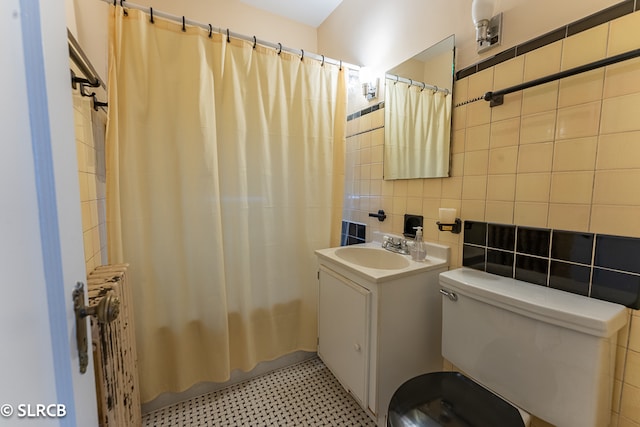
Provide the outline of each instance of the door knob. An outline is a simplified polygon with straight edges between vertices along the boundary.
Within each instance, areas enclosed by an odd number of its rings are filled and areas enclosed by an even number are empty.
[[[96,317],[99,322],[104,323],[109,323],[116,319],[118,316],[120,308],[120,302],[118,298],[110,294],[108,294],[100,300],[100,301],[96,306],[90,307],[84,307],[80,309],[80,314],[82,318],[91,315]]]
[[[84,283],[78,282],[72,294],[76,323],[76,338],[78,350],[80,368],[80,372],[85,374],[88,364],[88,337],[87,326],[85,318],[90,315],[95,316],[100,323],[109,323],[116,319],[119,313],[120,307],[120,303],[118,298],[110,294],[104,296],[96,306],[91,307],[87,307],[84,302],[85,296]]]

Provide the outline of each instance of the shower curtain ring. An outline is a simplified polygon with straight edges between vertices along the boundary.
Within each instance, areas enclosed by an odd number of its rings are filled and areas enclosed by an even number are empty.
[[[230,43],[230,33],[228,27],[226,31],[227,37],[227,42]]]
[[[434,94],[438,92],[439,91],[438,87],[434,85]]]
[[[277,54],[280,55],[282,51],[282,44],[280,43],[278,43],[279,46]]]
[[[127,11],[124,7],[123,2],[125,0],[120,0],[120,5],[123,9],[123,12],[124,16],[128,16],[128,12]]]
[[[182,31],[185,32],[186,32],[185,20],[185,16],[183,16],[182,19]]]
[[[342,60],[340,60],[339,71],[342,71]]]
[[[396,75],[396,82],[395,80],[394,85],[396,85],[399,81],[399,77],[400,76]]]
[[[257,45],[257,39],[255,35],[253,37],[253,49],[255,49]]]
[[[324,66],[325,61],[325,57],[326,56],[322,55],[321,54],[322,58],[321,66]]]
[[[150,21],[153,25],[154,21],[153,13],[153,9],[151,6],[150,9]]]
[[[209,25],[209,33],[208,37],[211,38],[212,38],[212,26],[211,24],[207,24]]]
[[[301,56],[300,60],[303,61],[304,57],[304,51],[305,50],[301,49]]]

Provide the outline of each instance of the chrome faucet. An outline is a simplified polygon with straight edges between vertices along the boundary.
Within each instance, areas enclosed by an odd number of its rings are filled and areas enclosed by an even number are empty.
[[[406,255],[410,254],[406,239],[400,238],[396,238],[389,236],[383,236],[382,248],[400,254]]]

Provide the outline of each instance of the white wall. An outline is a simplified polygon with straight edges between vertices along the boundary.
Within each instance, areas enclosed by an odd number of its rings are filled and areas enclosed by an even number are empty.
[[[4,351],[0,354],[0,386],[1,404],[11,404],[15,408],[18,403],[57,403],[53,361],[52,340],[48,323],[47,293],[39,229],[38,206],[30,128],[22,39],[18,0],[11,0],[0,3],[0,40],[11,41],[0,44],[0,53],[6,58],[11,58],[3,68],[3,77],[0,81],[0,125],[3,130],[3,141],[0,145],[0,179],[2,186],[0,208],[0,267],[3,272],[2,286],[3,292],[0,301],[0,334]]]
[[[77,27],[76,22],[75,9],[74,0],[65,0],[65,4],[66,20],[68,30],[70,30],[73,35],[77,38]]]
[[[83,242],[75,139],[68,55],[67,35],[64,24],[67,16],[62,8],[48,0],[40,0],[40,4],[44,60],[50,131],[51,145],[59,235],[64,300],[66,304],[67,338],[71,359],[71,379],[73,383],[76,412],[75,425],[89,426],[97,424],[97,411],[96,394],[91,347],[89,343],[89,364],[86,372],[81,374],[79,368],[80,364],[76,340],[76,323],[71,296],[78,282],[85,282],[87,277],[83,253]],[[88,327],[88,319],[84,319]]]
[[[0,418],[10,425],[17,425],[23,421],[30,425],[98,425],[93,368],[90,353],[87,374],[81,374],[75,336],[75,318],[71,296],[76,283],[86,278],[82,254],[82,240],[73,130],[64,9],[52,1],[28,2],[5,0],[0,5],[0,53],[7,58],[0,87],[0,126],[3,130],[3,141],[0,145],[0,180],[3,184],[0,206],[0,268],[3,272],[3,293],[0,303],[0,335],[5,350],[0,357],[0,394],[3,405],[12,405],[15,413],[11,417],[4,407]],[[65,405],[66,416],[62,422],[39,415],[26,421],[19,415],[18,404]],[[47,410],[48,416],[62,413]]]
[[[318,27],[318,49],[323,54],[349,62],[371,67],[382,72],[400,63],[452,34],[456,36],[456,69],[461,69],[516,45],[616,4],[620,0],[499,0],[495,11],[504,13],[503,44],[481,55],[476,54],[475,41],[475,31],[471,18],[471,0],[396,0],[392,2],[387,0],[343,0],[340,6]]]
[[[67,27],[70,29],[102,80],[106,82],[108,77],[107,66],[107,61],[108,45],[107,41],[108,27],[108,11],[111,6],[103,1],[95,0],[66,0],[67,4],[67,8],[74,8],[73,12],[67,11]],[[75,22],[70,22],[69,19],[75,18]],[[72,27],[76,28],[74,33]]]

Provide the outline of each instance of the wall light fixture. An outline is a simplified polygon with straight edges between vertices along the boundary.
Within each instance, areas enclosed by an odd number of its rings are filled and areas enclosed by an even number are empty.
[[[502,13],[493,16],[496,0],[472,0],[472,18],[476,28],[477,53],[480,53],[496,46],[500,45],[501,41],[502,21]]]
[[[379,77],[374,77],[374,72],[370,68],[366,67],[362,67],[360,70],[360,80],[362,87],[362,95],[369,101],[378,98]]]
[[[378,97],[378,92],[379,80],[377,77],[375,80],[370,82],[366,82],[362,84],[363,94],[363,96],[365,96],[367,100],[372,100]]]

